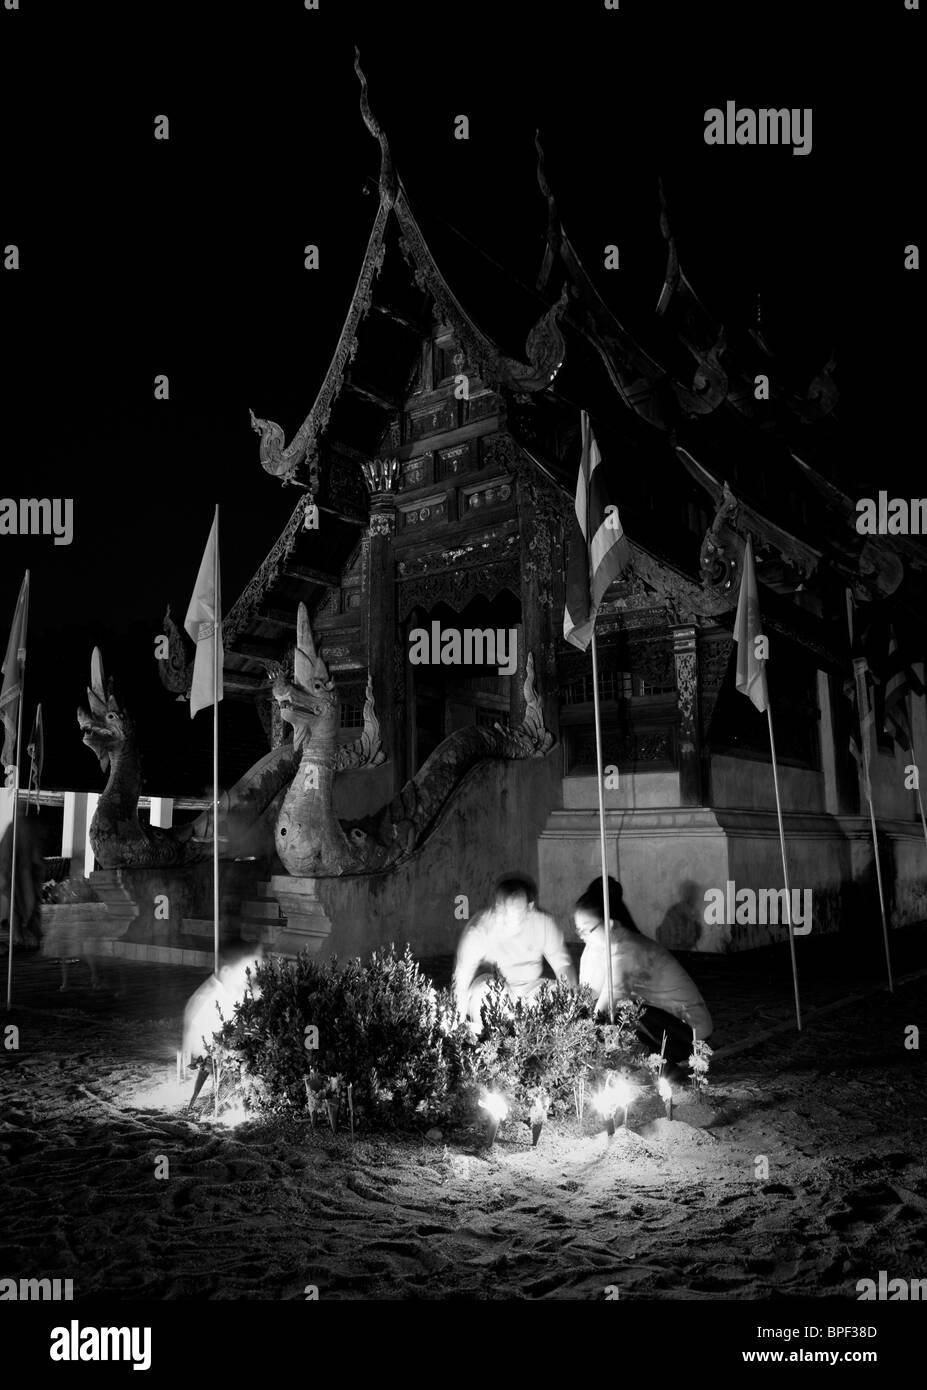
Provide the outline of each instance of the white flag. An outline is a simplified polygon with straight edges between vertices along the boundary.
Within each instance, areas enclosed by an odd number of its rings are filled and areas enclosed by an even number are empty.
[[[756,656],[756,639],[762,635],[761,619],[751,540],[748,536],[744,554],[743,569],[734,627],[734,640],[738,645],[736,675],[736,689],[750,699],[758,711],[765,712],[769,705],[765,660]]]
[[[196,644],[196,649],[190,703],[191,717],[204,708],[223,698],[223,669],[224,655],[221,637],[221,595],[218,564],[218,510],[200,567],[193,596],[186,615],[184,628]],[[214,672],[216,628],[219,623],[218,652],[218,698],[214,688]]]

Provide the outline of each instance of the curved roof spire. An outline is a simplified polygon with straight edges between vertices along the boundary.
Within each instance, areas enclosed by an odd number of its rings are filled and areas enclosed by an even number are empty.
[[[547,178],[544,151],[540,141],[540,132],[536,129],[534,142],[537,155],[537,179],[540,190],[547,203],[548,211],[548,223],[543,261],[535,287],[540,291],[546,290],[552,274],[554,266],[561,253],[562,233],[557,205],[551,188]]]
[[[398,188],[398,183],[387,138],[380,124],[374,115],[369,104],[367,80],[360,65],[359,47],[355,46],[355,55],[354,68],[361,86],[360,107],[363,120],[370,134],[379,142],[381,153],[381,165],[379,179],[379,185],[381,202],[388,208],[392,208],[396,199]]]

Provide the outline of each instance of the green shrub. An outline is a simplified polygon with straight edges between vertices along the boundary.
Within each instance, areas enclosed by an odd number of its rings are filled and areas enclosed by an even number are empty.
[[[512,1117],[526,1120],[539,1094],[546,1092],[553,1115],[567,1115],[574,1107],[574,1088],[582,1077],[587,1083],[603,1071],[641,1064],[645,1055],[633,1031],[642,1006],[632,1002],[617,1006],[615,1025],[596,1022],[594,993],[586,987],[577,992],[561,983],[546,983],[530,1000],[511,1000],[501,982],[491,982],[482,1011],[484,1037],[478,1045],[474,1068],[474,1083],[505,1095]]]
[[[589,1084],[603,1071],[642,1064],[644,1054],[633,1032],[640,1005],[619,1005],[614,1026],[597,1022],[592,991],[575,992],[561,984],[545,984],[531,1000],[511,1000],[501,980],[491,984],[482,1012],[483,1034],[478,1041],[458,1018],[451,993],[437,990],[420,971],[408,948],[402,956],[394,948],[374,953],[367,963],[355,958],[341,967],[334,958],[320,964],[306,952],[294,961],[270,957],[249,974],[250,988],[217,1034],[211,1049],[236,1097],[252,1109],[320,1111],[327,1100],[339,1102],[344,1120],[350,1083],[355,1117],[368,1126],[462,1121],[477,1118],[484,1089],[503,1093],[513,1118],[527,1120],[533,1103],[560,1116],[573,1110],[575,1087],[581,1077]],[[318,1028],[318,1048],[306,1047],[308,1028]]]
[[[252,978],[253,987],[221,1030],[216,1050],[224,1068],[237,1069],[245,1099],[264,1108],[306,1107],[308,1079],[345,1105],[350,1082],[355,1116],[377,1123],[448,1120],[458,1115],[468,1093],[465,1084],[470,1054],[466,1030],[457,1022],[450,993],[437,990],[420,971],[408,948],[401,957],[392,948],[374,953],[367,964],[355,958],[341,968],[334,958],[320,964],[306,952],[294,961],[271,958],[258,964]],[[318,1028],[318,1049],[306,1047],[308,1027]]]

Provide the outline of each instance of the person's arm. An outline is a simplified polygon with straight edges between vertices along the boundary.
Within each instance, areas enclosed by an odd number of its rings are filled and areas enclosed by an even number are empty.
[[[552,918],[546,916],[543,953],[557,978],[575,990],[577,986],[577,975],[572,959],[567,948],[564,936]]]
[[[453,987],[458,1009],[461,1017],[466,1018],[469,992],[478,968],[483,958],[484,946],[484,936],[481,926],[481,915],[477,915],[466,927],[458,945],[454,976]]]
[[[611,949],[612,973],[612,988],[613,1000],[616,1005],[631,997],[620,953],[616,948],[616,943],[612,938]],[[608,981],[605,975],[596,1007],[597,1013],[608,1014]],[[603,971],[605,967],[605,954],[603,950]]]

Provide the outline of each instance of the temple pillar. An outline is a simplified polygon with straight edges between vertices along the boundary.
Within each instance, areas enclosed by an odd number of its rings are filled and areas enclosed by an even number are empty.
[[[397,618],[393,540],[395,529],[395,497],[392,491],[372,491],[366,579],[363,586],[365,608],[364,619],[369,672],[372,678],[374,699],[380,725],[382,746],[391,768],[391,794],[395,794],[405,781],[406,763],[406,728],[403,708],[406,653],[398,651],[401,635]],[[397,652],[402,663],[397,673]]]
[[[95,861],[90,841],[90,826],[99,801],[99,794],[67,791],[64,797],[64,806],[61,853],[62,858],[70,860],[70,877],[88,877],[94,868]]]
[[[824,780],[825,802],[825,809],[829,814],[838,815],[843,811],[838,783],[838,763],[830,676],[820,669],[817,673],[817,696],[820,715],[819,731],[820,737],[821,768]]]
[[[698,666],[697,631],[694,626],[671,627],[676,679],[679,720],[679,764],[680,804],[684,806],[701,806],[703,802],[703,785],[700,726],[698,702]]]
[[[562,502],[552,490],[540,484],[532,469],[524,467],[519,455],[511,460],[517,475],[521,614],[517,674],[512,678],[510,692],[510,722],[515,726],[524,719],[525,705],[523,691],[528,653],[533,654],[536,686],[542,705],[545,727],[559,738],[558,644],[562,628],[564,604]]]
[[[851,737],[855,733],[857,738],[855,708],[843,693],[843,682],[841,677],[829,674],[827,678],[830,697],[829,704],[832,722],[832,730],[836,805],[838,813],[844,815],[866,814],[866,804],[862,796],[858,770],[849,750]]]

